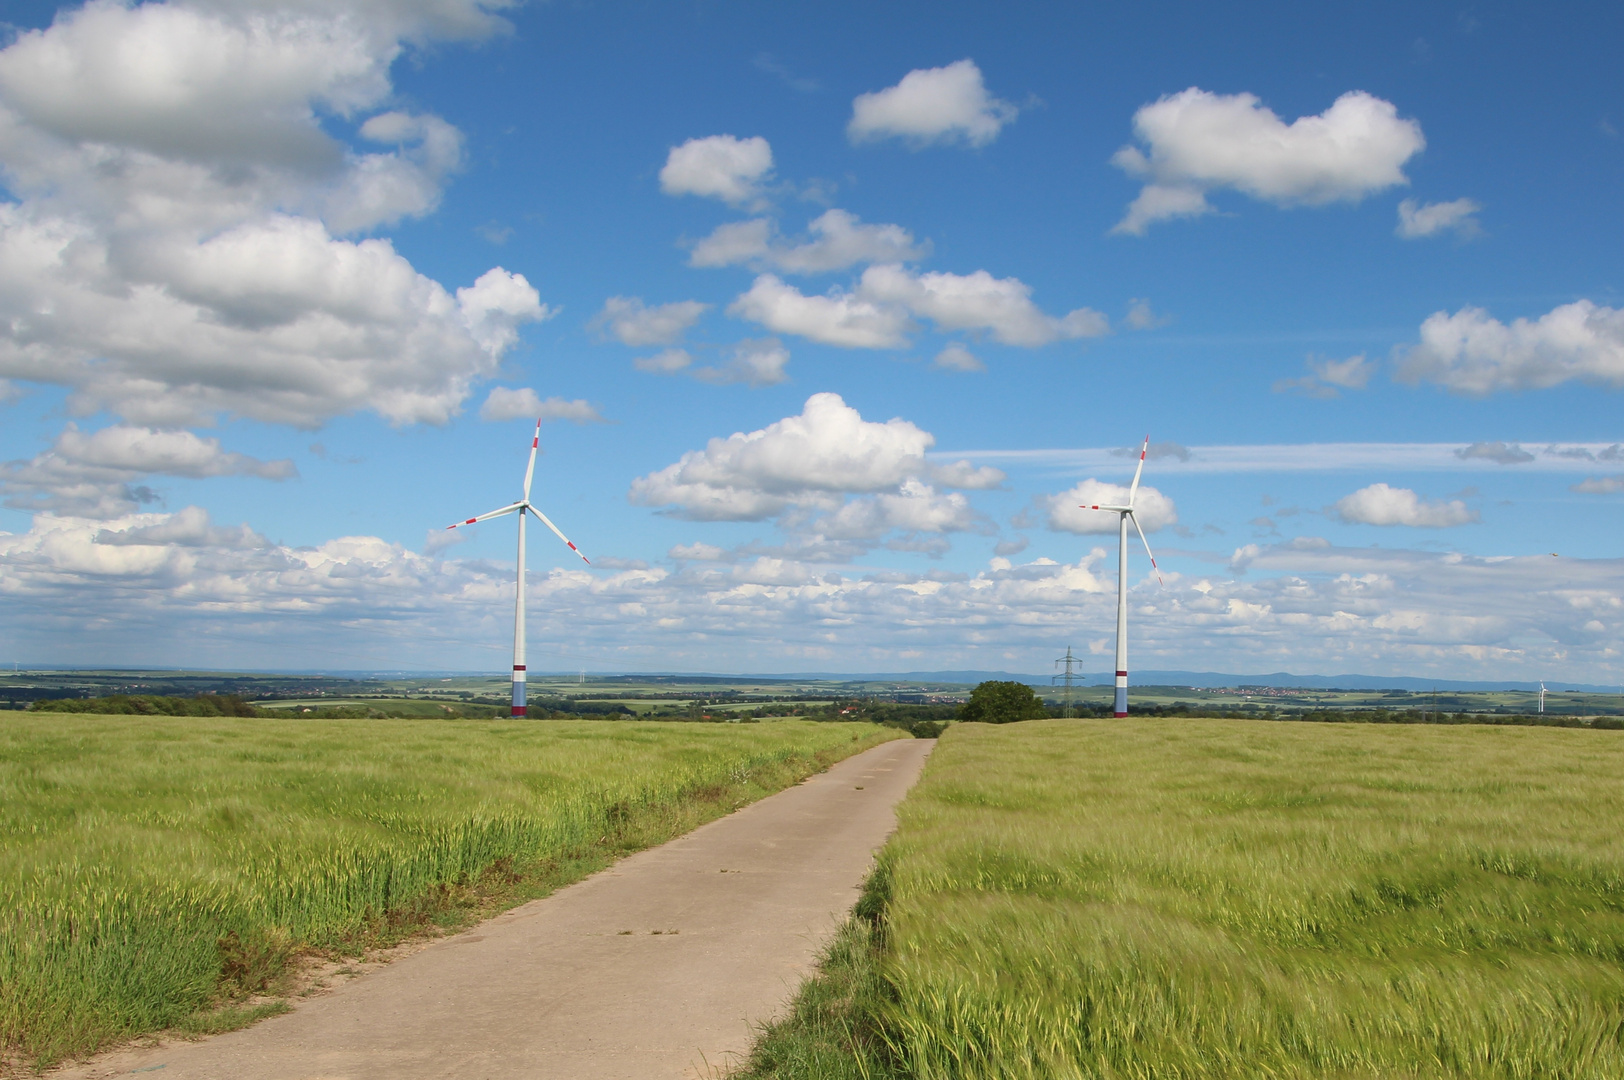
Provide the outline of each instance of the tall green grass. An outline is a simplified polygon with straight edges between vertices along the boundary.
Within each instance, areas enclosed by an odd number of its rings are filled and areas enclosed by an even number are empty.
[[[243,720],[13,713],[0,726],[0,1043],[44,1063],[138,1033],[199,1022],[198,1011],[259,989],[300,949],[353,949],[394,924],[445,906],[447,895],[494,873],[514,880],[573,859],[586,871],[607,846],[624,848],[658,840],[895,733],[855,724],[664,725],[647,723]]]
[[[841,953],[822,990],[844,977],[853,1011],[821,1022],[824,1032],[851,1032],[844,1064],[823,1075],[982,1078],[1486,1078],[1616,1080],[1624,1070],[1624,738],[1610,732],[1540,729],[1337,726],[1246,721],[1138,720],[954,726],[901,809],[901,827],[884,853],[877,880],[889,889],[879,953]],[[772,1042],[789,1047],[791,1031],[764,1041],[756,1076],[796,1076],[793,1055],[767,1069]]]

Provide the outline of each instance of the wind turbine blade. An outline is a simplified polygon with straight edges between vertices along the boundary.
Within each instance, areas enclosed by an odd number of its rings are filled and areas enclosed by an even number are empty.
[[[1148,450],[1148,443],[1149,437],[1147,433],[1130,489],[1128,504],[1129,509],[1133,506],[1136,493]]]
[[[534,468],[539,446],[539,433],[542,421],[538,418],[527,467],[523,488],[523,501],[528,502],[531,490]]]
[[[526,509],[533,513],[556,535],[573,551],[586,562],[590,565],[590,561],[554,524],[547,516],[533,506],[524,503]]]
[[[511,513],[523,506],[523,503],[516,503],[446,527],[452,529],[472,524]]]
[[[1116,512],[1120,513],[1130,511],[1132,507],[1124,506],[1098,505],[1080,505],[1080,508],[1101,511]]]
[[[1127,515],[1133,522],[1144,546],[1153,568],[1157,575],[1159,584],[1165,585],[1154,557],[1144,533],[1137,520],[1136,516],[1130,510]]]

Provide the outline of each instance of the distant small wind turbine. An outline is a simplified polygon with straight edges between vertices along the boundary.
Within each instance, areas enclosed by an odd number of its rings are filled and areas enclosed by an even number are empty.
[[[1545,701],[1547,690],[1542,680],[1539,685],[1539,703],[1538,710],[1540,714],[1544,714],[1545,710]]]
[[[1119,573],[1116,636],[1115,700],[1114,717],[1127,717],[1127,583],[1128,541],[1127,524],[1131,519],[1140,537],[1160,584],[1164,584],[1145,535],[1137,520],[1134,510],[1134,501],[1148,449],[1149,438],[1147,434],[1125,506],[1095,505],[1081,507],[1087,509],[1119,513]]]
[[[525,476],[521,501],[447,527],[453,529],[518,512],[517,592],[516,596],[511,716],[526,717],[525,593],[526,513],[532,513],[585,562],[591,563],[570,540],[538,509],[529,502],[535,463],[539,447],[540,420],[538,419]]]

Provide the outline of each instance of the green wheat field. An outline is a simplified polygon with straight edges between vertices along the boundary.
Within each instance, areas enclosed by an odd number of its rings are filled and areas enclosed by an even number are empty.
[[[760,1041],[746,1075],[782,1078],[1102,1078],[1414,1080],[1433,1077],[1616,1080],[1624,1074],[1624,742],[1619,732],[1554,729],[1337,725],[1182,719],[955,725],[940,742],[858,909],[790,1016]]]
[[[0,1049],[38,1065],[164,1027],[201,1032],[231,1026],[279,1007],[261,1000],[296,956],[311,949],[346,955],[429,927],[463,923],[493,894],[517,902],[602,866],[617,853],[657,843],[898,733],[866,724],[786,722],[744,725],[677,725],[657,723],[253,720],[14,713],[0,727]]]

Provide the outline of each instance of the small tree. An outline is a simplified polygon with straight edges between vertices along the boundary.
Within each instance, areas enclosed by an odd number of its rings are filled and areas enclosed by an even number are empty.
[[[964,722],[1007,723],[1048,717],[1048,712],[1042,701],[1028,684],[1011,681],[986,681],[977,685],[972,691],[968,701],[959,708],[958,719]]]

